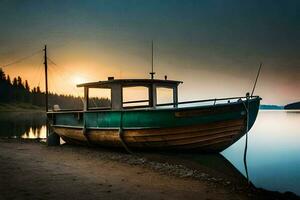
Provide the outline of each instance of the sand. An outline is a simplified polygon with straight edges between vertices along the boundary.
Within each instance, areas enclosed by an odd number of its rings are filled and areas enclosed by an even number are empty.
[[[201,167],[194,171],[184,165],[172,164],[162,161],[153,161],[154,154],[140,155],[129,155],[122,151],[112,151],[104,149],[73,146],[64,145],[56,147],[48,147],[44,144],[39,142],[11,139],[0,139],[0,199],[117,199],[192,199],[262,199],[271,198],[272,195],[255,191],[244,186],[240,188],[231,180],[218,176],[219,172],[215,172],[212,170],[205,170],[205,166],[202,173]]]

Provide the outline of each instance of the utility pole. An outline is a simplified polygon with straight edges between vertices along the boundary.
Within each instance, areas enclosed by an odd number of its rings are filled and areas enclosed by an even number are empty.
[[[47,145],[50,146],[56,146],[60,145],[60,136],[51,129],[51,125],[48,117],[46,113],[46,127]],[[43,50],[44,52],[44,57],[45,75],[45,107],[47,113],[48,111],[48,76],[47,53],[47,47],[46,44]]]
[[[43,50],[44,52],[44,58],[45,74],[45,104],[46,112],[48,112],[48,72],[47,68],[48,70],[47,59],[47,46],[46,44]]]

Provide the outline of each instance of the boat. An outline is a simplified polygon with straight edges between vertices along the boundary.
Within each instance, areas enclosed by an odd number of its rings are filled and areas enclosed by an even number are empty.
[[[47,114],[52,137],[54,135],[63,139],[66,143],[112,147],[119,147],[124,148],[128,151],[149,150],[174,150],[178,152],[190,151],[209,152],[220,152],[227,148],[238,140],[250,130],[256,119],[258,112],[261,98],[258,96],[253,96],[248,93],[242,97],[236,97],[212,99],[188,101],[182,102],[178,102],[178,87],[184,82],[180,81],[163,79],[154,79],[153,76],[148,79],[117,79],[110,77],[104,81],[85,83],[76,86],[84,88],[83,110],[56,110],[48,111]],[[89,104],[89,93],[91,89],[110,89],[111,93],[111,106],[103,108],[91,108]],[[123,89],[130,87],[146,87],[148,94],[148,99],[129,101],[123,101]],[[157,89],[164,88],[171,89],[173,95],[172,102],[159,104],[157,101]]]

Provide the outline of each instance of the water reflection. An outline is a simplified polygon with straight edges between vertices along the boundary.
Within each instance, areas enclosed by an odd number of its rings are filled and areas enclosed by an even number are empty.
[[[10,112],[12,113],[6,112],[8,113],[0,113],[0,137],[13,138],[31,138],[29,139],[38,138],[45,138],[46,136],[46,129],[45,125],[46,121],[46,116],[42,113],[31,113],[23,112],[25,113]]]
[[[44,125],[39,128],[30,128],[28,132],[27,130],[23,135],[21,135],[22,138],[27,139],[45,139],[46,137],[46,126]]]
[[[283,192],[287,191],[291,191],[300,195],[300,155],[300,112],[294,111],[260,111],[257,121],[249,133],[248,150],[248,154],[247,158],[249,177],[255,186]],[[240,171],[245,175],[245,172],[243,162],[243,150],[245,143],[245,137],[221,153]]]

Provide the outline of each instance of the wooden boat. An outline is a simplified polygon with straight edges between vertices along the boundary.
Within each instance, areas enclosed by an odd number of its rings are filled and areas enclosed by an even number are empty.
[[[151,79],[115,79],[112,77],[107,80],[103,81],[81,84],[77,86],[84,88],[84,108],[80,111],[51,111],[47,113],[52,129],[52,135],[56,134],[68,143],[97,145],[115,147],[125,147],[128,151],[140,149],[189,151],[190,150],[210,152],[219,152],[225,149],[242,137],[253,125],[257,116],[261,98],[257,96],[234,97],[230,98],[201,100],[197,101],[178,102],[178,85],[183,82],[180,81]],[[92,88],[106,88],[111,90],[111,106],[107,108],[90,109],[89,105],[89,90]],[[136,87],[138,86],[146,87],[148,90],[148,100],[142,100],[123,102],[123,89],[127,87]],[[157,88],[168,88],[173,90],[173,102],[164,104],[157,104]],[[142,103],[146,102],[147,106],[130,106],[130,104]]]

